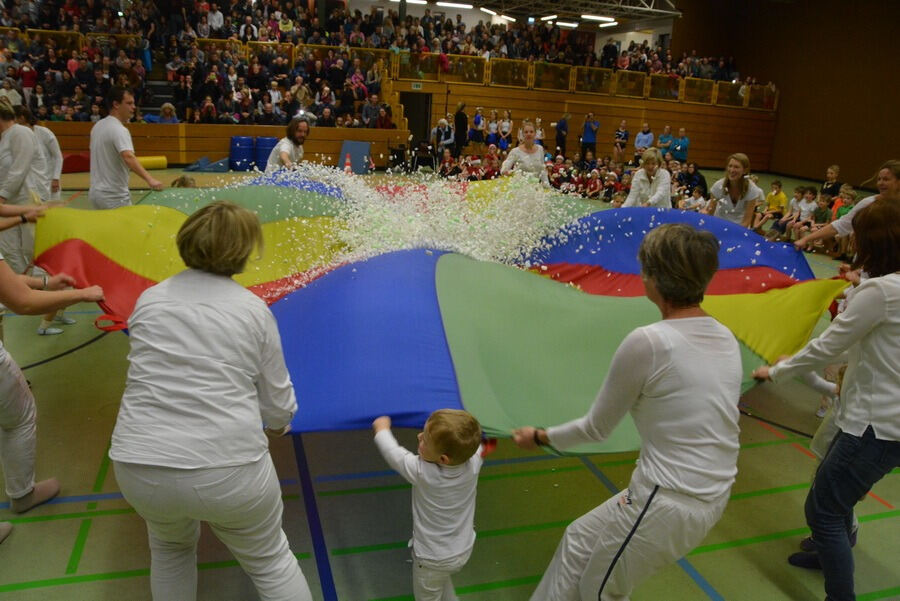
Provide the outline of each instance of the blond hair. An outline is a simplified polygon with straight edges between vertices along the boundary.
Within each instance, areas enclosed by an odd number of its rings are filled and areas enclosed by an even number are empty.
[[[196,188],[196,183],[194,178],[189,176],[182,175],[174,180],[171,184],[171,188]]]
[[[642,158],[641,163],[642,165],[648,161],[652,162],[658,165],[662,165],[662,157],[659,149],[654,147],[650,147],[645,150],[641,156]]]
[[[180,256],[188,267],[219,275],[230,276],[242,272],[253,249],[262,247],[262,231],[258,218],[253,212],[228,201],[219,201],[207,205],[190,216],[180,228],[176,240]]]
[[[474,417],[466,411],[450,409],[441,409],[433,412],[429,417],[425,427],[434,449],[439,454],[448,456],[451,465],[458,465],[464,463],[476,452],[481,441],[482,433],[480,425]]]
[[[698,230],[687,224],[672,223],[663,225],[652,230],[644,237],[639,250],[639,257],[642,273],[653,282],[663,299],[677,307],[693,306],[700,303],[703,299],[706,288],[718,268],[719,242],[711,232]]]

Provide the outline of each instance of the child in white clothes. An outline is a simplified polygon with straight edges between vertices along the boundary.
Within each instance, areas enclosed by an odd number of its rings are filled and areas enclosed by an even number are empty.
[[[384,415],[373,422],[375,444],[388,464],[412,485],[413,536],[411,540],[413,567],[413,590],[416,601],[453,601],[457,599],[450,577],[461,570],[470,556],[476,538],[473,526],[478,475],[483,461],[481,455],[481,429],[477,420],[466,411],[442,409],[432,413],[418,437],[418,456],[398,444],[391,431],[391,419]]]

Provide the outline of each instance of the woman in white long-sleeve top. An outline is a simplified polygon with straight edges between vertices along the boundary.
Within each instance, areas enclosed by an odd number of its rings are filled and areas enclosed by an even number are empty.
[[[37,175],[34,188],[41,201],[58,201],[60,197],[60,190],[59,181],[61,174],[63,159],[58,141],[52,131],[47,128],[36,124],[36,119],[28,107],[22,106],[17,106],[15,112],[18,124],[28,128],[35,134],[36,150],[34,157],[34,169]],[[63,330],[53,326],[54,323],[68,325],[76,324],[76,320],[67,316],[61,310],[44,316],[37,329],[38,335],[46,335],[61,334]],[[46,273],[43,269],[35,266],[32,270],[31,274],[39,278]],[[32,251],[29,256],[33,261],[33,240],[28,240],[29,247]]]
[[[823,333],[793,356],[770,367],[761,367],[753,373],[755,377],[776,382],[834,362],[844,352],[848,352],[849,362],[843,382],[834,423],[840,428],[818,470],[804,505],[816,552],[792,554],[789,562],[802,567],[820,567],[824,574],[827,599],[831,601],[855,600],[851,540],[853,507],[881,478],[900,465],[900,339],[900,199],[882,199],[874,202],[854,215],[852,226],[856,237],[857,253],[855,267],[863,269],[870,276],[860,283],[846,307]]]
[[[269,452],[266,434],[277,437],[287,432],[296,407],[294,392],[285,364],[275,318],[263,301],[232,279],[262,242],[262,231],[255,214],[228,202],[216,202],[189,216],[176,237],[180,255],[189,268],[142,293],[129,320],[131,352],[127,381],[109,451],[122,494],[147,523],[151,555],[151,587],[154,600],[195,600],[197,581],[196,552],[201,520],[207,522],[249,575],[263,601],[307,601],[313,597],[283,531],[281,489]]]
[[[649,148],[644,151],[642,158],[641,168],[636,171],[632,179],[631,190],[623,205],[625,207],[634,207],[638,206],[664,208],[672,208],[670,197],[671,193],[671,176],[669,172],[661,167],[662,160],[659,150],[655,148]]]
[[[524,121],[522,127],[523,142],[511,150],[501,166],[500,171],[502,175],[507,175],[515,171],[536,175],[545,187],[549,187],[549,180],[544,160],[544,150],[542,146],[535,143],[536,130],[534,124],[529,121]]]
[[[514,431],[514,441],[525,449],[547,444],[559,450],[606,439],[627,412],[631,414],[642,442],[639,458],[628,487],[568,526],[552,560],[531,600],[536,601],[616,601],[627,599],[634,587],[659,569],[673,563],[699,544],[723,513],[737,472],[739,400],[742,372],[739,345],[730,331],[699,308],[704,292],[718,265],[718,242],[713,235],[684,224],[666,224],[647,233],[640,247],[639,257],[648,298],[659,307],[663,320],[635,330],[622,341],[611,362],[608,376],[586,416],[548,429],[525,427]]]

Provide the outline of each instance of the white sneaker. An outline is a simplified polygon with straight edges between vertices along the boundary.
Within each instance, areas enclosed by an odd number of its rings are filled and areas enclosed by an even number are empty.
[[[49,327],[45,328],[39,327],[37,330],[38,335],[56,335],[60,334],[64,332],[61,328]]]
[[[59,323],[65,325],[73,325],[77,323],[77,322],[74,318],[68,317],[64,315],[59,315],[53,318],[54,323]]]

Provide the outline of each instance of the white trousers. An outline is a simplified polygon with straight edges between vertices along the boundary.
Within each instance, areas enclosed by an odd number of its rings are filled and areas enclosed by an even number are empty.
[[[311,592],[282,529],[283,506],[280,485],[269,453],[255,463],[234,467],[198,469],[181,469],[114,462],[115,473],[121,491],[126,499],[146,521],[151,552],[151,590],[154,601],[194,601],[197,593],[197,544],[200,534],[200,521],[206,521],[214,533],[229,549],[253,582],[262,601],[312,601]]]
[[[12,358],[4,349],[0,348],[0,456],[5,482],[5,491],[10,498],[19,498],[29,493],[34,488],[34,478],[36,435],[36,411],[34,398],[20,369]]]
[[[33,261],[35,239],[34,224],[29,223],[20,225],[0,231],[0,253],[13,271],[17,274],[23,274]]]
[[[633,479],[629,487],[568,526],[551,562],[530,601],[598,601],[626,601],[636,585],[660,569],[675,562],[699,544],[723,514],[729,495],[725,494],[713,502],[707,502],[665,489],[653,487],[637,484]]]
[[[413,588],[415,601],[458,601],[452,581],[452,575],[459,572],[468,560],[472,550],[461,555],[442,561],[433,561],[416,558],[416,554],[412,553],[413,572]]]

